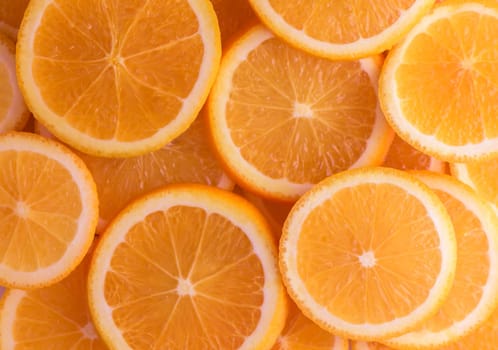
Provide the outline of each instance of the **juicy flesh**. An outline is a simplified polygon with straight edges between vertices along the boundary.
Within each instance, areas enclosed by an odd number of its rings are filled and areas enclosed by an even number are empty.
[[[77,230],[77,223],[82,211],[82,205],[79,199],[79,190],[73,180],[71,174],[59,163],[36,153],[28,152],[5,151],[0,153],[0,260],[1,264],[23,271],[33,271],[51,264],[59,260],[72,240]]]
[[[227,123],[231,133],[231,137],[245,159],[269,177],[276,178],[284,178],[296,183],[315,183],[329,175],[348,168],[363,154],[375,123],[376,95],[368,74],[362,69],[359,62],[332,62],[328,60],[313,57],[288,46],[277,39],[269,39],[251,52],[246,61],[241,63],[234,75],[232,83],[233,90],[226,109]]]
[[[427,214],[425,207],[418,201],[397,186],[386,184],[365,184],[339,190],[336,194],[313,210],[303,224],[300,239],[298,243],[298,272],[304,279],[306,287],[318,303],[325,306],[330,312],[347,321],[355,324],[368,323],[379,324],[406,315],[425,300],[437,277],[441,264],[440,242],[432,220]]]
[[[105,279],[106,300],[111,308],[114,321],[123,334],[126,342],[134,348],[154,348],[160,344],[177,348],[202,349],[235,349],[253,332],[260,316],[260,310],[263,300],[262,288],[264,281],[262,266],[245,234],[224,217],[214,213],[208,214],[202,209],[185,206],[176,206],[164,211],[151,213],[142,222],[137,224],[129,231],[124,242],[116,248],[110,270]]]
[[[72,0],[55,0],[46,10],[34,41],[33,73],[41,94],[48,107],[73,127],[99,139],[116,139],[122,141],[133,141],[151,136],[171,121],[182,107],[183,99],[188,96],[196,81],[204,51],[195,15],[185,2],[144,2],[143,7],[130,0],[117,2],[98,0],[79,2],[77,7]],[[177,21],[181,13],[182,22]]]
[[[469,12],[463,12],[438,21],[427,28],[426,32],[416,36],[403,56],[403,62],[397,70],[395,77],[400,105],[406,119],[424,134],[431,135],[447,144],[458,146],[478,143],[485,139],[498,137],[498,123],[496,123],[496,114],[498,110],[497,98],[498,70],[496,63],[498,59],[498,51],[489,49],[497,42],[494,34],[498,29],[498,22],[495,17]]]
[[[86,292],[86,280],[89,263],[89,257],[87,257],[68,277],[52,286],[36,290],[28,291],[17,307],[12,336],[16,344],[15,350],[28,349],[64,349],[87,350],[106,350],[107,348],[97,334],[89,315]]]
[[[373,1],[363,0],[341,1],[318,1],[310,2],[306,0],[268,0],[272,7],[283,17],[286,22],[307,35],[318,40],[335,43],[348,43],[379,34],[397,20],[402,12],[410,8],[416,0],[391,0]]]

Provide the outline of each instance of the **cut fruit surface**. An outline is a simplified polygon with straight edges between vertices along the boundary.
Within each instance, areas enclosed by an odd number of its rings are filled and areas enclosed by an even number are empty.
[[[423,18],[388,55],[380,76],[379,96],[383,110],[389,122],[403,139],[416,148],[443,160],[454,162],[465,162],[473,160],[486,159],[498,155],[498,113],[498,101],[495,87],[498,81],[498,70],[495,63],[498,59],[498,49],[489,43],[495,40],[495,33],[498,29],[498,5],[495,1],[483,0],[448,0],[437,5],[431,13]]]
[[[125,158],[108,158],[93,156],[78,152],[77,154],[85,163],[89,169],[96,183],[99,196],[99,211],[100,221],[98,227],[98,232],[102,232],[111,219],[132,200],[137,198],[141,195],[163,186],[174,183],[201,183],[229,190],[233,189],[234,183],[225,173],[211,149],[210,143],[208,139],[207,124],[205,119],[201,114],[192,124],[187,131],[160,149],[141,156]],[[52,137],[43,126],[37,123],[36,128],[38,133],[47,137]]]
[[[59,282],[51,286],[34,290],[26,291],[16,289],[8,290],[2,300],[0,311],[1,348],[6,350],[45,349],[104,350],[108,349],[96,331],[91,320],[88,308],[86,282],[90,259],[88,255],[77,268],[68,276]]]
[[[326,331],[304,316],[298,308],[293,302],[289,302],[289,312],[285,326],[277,341],[271,350],[348,350],[348,341],[340,337]]]
[[[342,2],[318,1],[312,2],[300,0],[249,0],[258,15],[267,26],[285,40],[300,48],[316,55],[334,59],[349,59],[358,58],[380,53],[392,47],[421,17],[427,13],[434,4],[435,0],[408,0],[346,1]]]
[[[417,177],[433,189],[445,205],[452,219],[457,243],[457,264],[453,286],[446,300],[435,315],[414,330],[393,339],[389,339],[385,342],[394,348],[413,349],[437,349],[441,346],[451,343],[464,336],[484,322],[491,314],[498,304],[498,226],[495,214],[486,202],[476,195],[474,191],[451,176],[426,172],[416,172]]]
[[[0,134],[10,131],[17,130],[21,130],[25,125],[29,119],[30,113],[27,108],[17,82],[16,74],[15,55],[15,45],[12,40],[0,33]]]
[[[427,170],[440,173],[443,173],[447,171],[447,163],[422,152],[416,149],[399,137],[396,134],[382,165],[385,166],[402,170]]]
[[[456,241],[450,217],[441,200],[424,184],[413,176],[399,170],[377,167],[369,167],[342,172],[327,178],[301,197],[292,209],[284,226],[280,246],[280,264],[284,281],[291,296],[306,316],[330,331],[352,339],[371,340],[386,339],[392,335],[404,333],[432,316],[443,303],[452,285],[456,264]]]
[[[393,134],[378,107],[377,92],[377,78],[382,61],[379,56],[357,61],[332,61],[312,56],[289,46],[276,37],[268,30],[259,25],[250,29],[229,48],[225,55],[208,103],[210,127],[216,150],[228,170],[239,185],[266,198],[292,202],[315,184],[327,176],[346,169],[368,165],[380,165],[392,140]]]
[[[97,327],[108,345],[114,349],[174,348],[182,349],[268,349],[273,345],[284,325],[287,312],[286,297],[277,266],[276,250],[268,224],[256,208],[238,195],[209,186],[208,185],[171,185],[141,198],[124,209],[109,226],[96,249],[89,278],[89,292],[90,308]]]
[[[0,135],[0,284],[17,288],[32,288],[52,284],[68,275],[84,257],[93,239],[98,217],[98,201],[95,183],[84,163],[65,147],[55,142],[33,134],[16,132]]]
[[[496,346],[498,342],[498,310],[495,310],[485,323],[469,334],[463,338],[449,345],[438,348],[438,350],[467,350],[471,349],[488,350],[495,350]]]
[[[201,109],[216,75],[221,53],[220,35],[215,13],[209,0],[153,1],[139,2],[129,0],[116,4],[101,0],[76,3],[70,0],[31,0],[19,32],[17,56],[19,83],[27,103],[35,116],[59,139],[78,150],[100,156],[116,157],[140,155],[160,148],[187,129]]]
[[[486,161],[467,163],[454,163],[450,165],[451,174],[470,186],[483,198],[488,201],[495,212],[498,216],[498,180],[496,176],[498,172],[498,162],[495,158],[491,160]]]

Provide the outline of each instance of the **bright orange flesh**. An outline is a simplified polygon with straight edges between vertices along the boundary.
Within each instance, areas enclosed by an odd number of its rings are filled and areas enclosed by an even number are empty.
[[[34,113],[57,137],[76,148],[89,153],[119,156],[138,155],[160,147],[186,129],[200,109],[213,80],[219,58],[219,33],[214,12],[210,4],[199,1],[151,1],[141,4],[129,0],[115,4],[100,0],[93,0],[74,6],[74,2],[66,0],[35,0],[30,3],[19,40],[19,66],[20,84]]]
[[[90,259],[87,257],[70,275],[58,283],[48,287],[25,292],[20,290],[7,291],[2,302],[2,314],[1,328],[2,336],[2,348],[15,350],[38,349],[49,349],[104,350],[108,349],[97,333],[90,318],[86,294],[86,282]],[[15,345],[11,347],[10,342],[14,342]]]
[[[26,288],[55,282],[68,274],[83,257],[92,240],[97,219],[98,208],[95,185],[91,176],[81,160],[64,147],[54,142],[32,134],[24,133],[7,133],[0,138],[0,268],[0,280],[9,286]]]
[[[498,78],[498,71],[494,63],[498,57],[498,51],[490,49],[490,43],[494,38],[494,34],[498,29],[498,7],[494,1],[482,0],[470,1],[455,0],[442,2],[432,13],[420,21],[400,45],[389,53],[380,80],[380,99],[387,118],[398,132],[410,143],[430,154],[449,161],[463,161],[488,158],[498,153],[498,130],[496,116],[498,108],[494,87]]]
[[[260,26],[255,26],[234,43],[226,54],[210,99],[210,126],[216,148],[223,161],[241,186],[264,197],[293,202],[307,189],[327,176],[352,167],[381,163],[392,139],[392,132],[387,126],[377,107],[376,78],[381,62],[379,56],[359,61],[330,61],[307,54],[288,45]]]
[[[376,35],[394,23],[399,17],[400,12],[406,11],[416,0],[385,0],[372,2],[361,0],[336,3],[332,5],[326,1],[313,4],[303,1],[269,0],[269,2],[276,12],[280,13],[286,22],[297,29],[302,30],[311,37],[322,41],[336,43],[349,43]]]
[[[290,294],[306,315],[330,331],[351,337],[369,340],[389,338],[389,333],[402,333],[427,319],[435,312],[446,296],[451,286],[455,269],[456,253],[455,239],[450,219],[440,200],[424,185],[410,175],[398,170],[372,167],[352,170],[329,177],[303,196],[294,206],[285,224],[280,242],[280,259],[281,269]]]
[[[110,344],[114,344],[113,333],[118,332],[123,343],[135,348],[147,348],[157,346],[194,349],[238,349],[255,330],[267,334],[267,339],[258,339],[259,335],[251,342],[255,348],[274,340],[283,326],[285,314],[282,310],[284,296],[282,287],[277,287],[273,295],[267,295],[268,284],[273,285],[279,281],[268,281],[268,262],[261,261],[268,253],[257,254],[253,244],[262,238],[249,238],[244,231],[227,217],[213,208],[196,207],[195,200],[189,204],[175,204],[174,200],[163,209],[159,207],[131,226],[128,232],[119,232],[119,227],[133,215],[142,215],[138,212],[133,213],[134,207],[127,207],[107,230],[97,250],[92,281],[90,296],[93,304],[92,311],[98,327]],[[173,194],[186,188],[194,196],[212,201],[222,203],[226,200],[240,210],[246,210],[247,204],[233,194],[205,186],[181,185],[170,188]],[[268,246],[261,249],[271,249],[270,231],[267,227],[260,233]],[[270,314],[262,308],[271,300],[280,300]],[[163,195],[166,201],[170,195],[166,189],[144,198],[157,198]],[[262,330],[258,324],[269,317],[277,319],[276,324],[268,324]],[[250,214],[246,220],[256,220],[249,225],[260,225],[261,219]],[[102,279],[102,290],[96,290],[96,283]],[[111,313],[98,307],[103,301]],[[109,261],[109,267],[100,265],[99,261]],[[115,241],[117,234],[123,239],[120,244]],[[108,250],[111,244],[116,244],[112,251]],[[138,205],[147,203],[145,199]]]

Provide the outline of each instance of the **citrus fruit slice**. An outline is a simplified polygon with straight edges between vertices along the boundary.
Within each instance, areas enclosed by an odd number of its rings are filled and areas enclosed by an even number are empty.
[[[301,197],[291,211],[285,223],[280,243],[280,265],[284,281],[291,296],[304,314],[327,330],[346,337],[361,340],[378,340],[406,332],[434,314],[444,301],[451,287],[456,266],[456,241],[450,217],[441,200],[424,184],[413,176],[399,170],[379,167],[369,167],[342,172],[327,178]]]
[[[455,162],[483,159],[498,155],[498,118],[496,112],[498,105],[495,92],[495,85],[498,80],[498,72],[494,63],[498,58],[498,51],[489,43],[495,39],[495,33],[498,28],[498,5],[495,1],[481,0],[449,0],[437,5],[431,14],[424,17],[388,55],[380,76],[379,96],[383,110],[388,120],[402,138],[416,148],[443,160]]]
[[[54,283],[66,276],[78,265],[88,250],[93,239],[98,217],[98,201],[95,183],[84,163],[65,147],[55,142],[34,134],[17,132],[0,135],[0,285],[18,288],[28,288],[39,287]]]
[[[281,333],[277,341],[271,349],[274,350],[304,350],[308,349],[317,350],[349,350],[348,341],[340,337],[330,333],[324,330],[303,315],[296,305],[290,301],[289,304],[289,312],[285,327]]]
[[[487,350],[495,350],[498,342],[498,311],[496,308],[489,319],[487,319],[485,323],[463,338],[451,344],[438,348],[438,350],[468,350],[472,349]]]
[[[386,345],[380,343],[374,342],[373,342],[352,341],[351,344],[351,349],[354,350],[394,350],[394,349]]]
[[[152,1],[113,4],[101,0],[76,3],[71,0],[32,0],[29,5],[18,36],[17,58],[19,83],[28,105],[33,113],[57,138],[78,150],[96,155],[113,157],[139,155],[160,148],[187,129],[201,109],[216,75],[221,53],[219,30],[214,10],[208,0]]]
[[[20,25],[26,8],[30,0],[6,0],[4,1],[0,1],[0,31],[9,36],[12,40],[16,40],[17,34],[18,29]]]
[[[402,170],[427,170],[435,172],[444,173],[447,171],[447,163],[440,160],[422,152],[413,147],[398,136],[396,134],[382,165],[385,166]]]
[[[285,291],[280,279],[277,264],[277,253],[268,224],[256,208],[240,196],[214,187],[195,184],[169,186],[140,198],[122,211],[109,226],[96,249],[89,277],[89,293],[90,307],[96,327],[111,348],[120,349],[171,348],[178,349],[268,349],[273,345],[284,325],[287,311]]]
[[[21,130],[28,121],[30,114],[26,106],[17,82],[15,60],[15,44],[7,37],[0,33],[0,134],[14,130]]]
[[[6,350],[37,349],[75,349],[108,350],[107,346],[103,342],[93,326],[88,309],[86,282],[90,259],[88,255],[79,266],[68,276],[56,284],[43,288],[27,291],[16,289],[8,290],[2,300],[0,311],[1,348]]]
[[[348,1],[340,2],[320,1],[311,2],[300,0],[249,0],[257,14],[266,25],[286,41],[300,48],[316,55],[334,59],[348,59],[364,57],[389,49],[425,14],[429,11],[435,0],[409,0],[395,1],[391,0],[371,1]]]
[[[257,18],[248,1],[249,0],[210,0],[216,13],[219,24],[222,43],[224,46],[228,45],[237,34],[252,23],[257,21]]]
[[[484,199],[488,201],[495,212],[498,216],[498,182],[496,176],[498,172],[498,163],[494,158],[488,161],[484,161],[468,163],[451,163],[450,168],[451,174],[470,186]]]
[[[111,158],[99,157],[77,152],[78,156],[83,160],[89,169],[96,183],[99,197],[99,213],[100,219],[97,231],[102,232],[110,220],[132,200],[146,193],[165,185],[175,183],[201,183],[229,190],[233,189],[234,183],[225,173],[211,149],[205,119],[202,114],[194,121],[187,131],[160,149],[141,156],[125,158]],[[38,133],[49,138],[53,136],[40,123],[36,123],[36,129]]]
[[[498,226],[496,217],[490,207],[470,188],[449,175],[438,174],[426,172],[416,172],[417,177],[433,189],[443,202],[451,217],[455,231],[457,246],[457,266],[453,286],[446,300],[436,315],[426,321],[414,330],[393,339],[389,339],[385,342],[395,348],[411,349],[436,348],[451,343],[462,337],[487,319],[498,304]]]
[[[275,236],[278,240],[281,235],[283,225],[294,203],[289,203],[273,201],[266,199],[246,191],[242,191],[242,195],[258,208],[263,215],[264,215],[271,226],[273,230]]]
[[[393,135],[378,107],[377,92],[377,76],[382,62],[379,57],[347,62],[332,61],[312,56],[287,45],[262,26],[257,25],[242,35],[225,53],[219,73],[208,102],[210,127],[216,150],[234,179],[241,187],[267,198],[291,202],[326,176],[349,168],[382,163]]]

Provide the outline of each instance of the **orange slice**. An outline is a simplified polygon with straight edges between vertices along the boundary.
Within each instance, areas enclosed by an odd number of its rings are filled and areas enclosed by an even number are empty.
[[[498,309],[495,309],[490,318],[487,319],[485,323],[463,338],[449,345],[438,348],[438,350],[468,350],[472,349],[485,350],[495,350],[498,342]]]
[[[248,1],[249,0],[210,0],[213,5],[215,11],[219,22],[222,43],[224,46],[229,44],[236,35],[242,30],[257,20],[257,18]]]
[[[26,8],[30,0],[5,0],[0,2],[0,31],[8,35],[12,40],[16,40],[17,34],[18,29],[20,25]]]
[[[96,331],[91,320],[88,308],[86,282],[90,259],[88,255],[83,261],[71,274],[61,281],[51,286],[29,291],[14,289],[7,291],[2,300],[0,311],[1,348],[14,350],[29,349],[79,349],[104,350],[108,349]]]
[[[93,239],[98,217],[98,203],[96,187],[91,175],[83,162],[66,148],[55,142],[33,134],[11,132],[0,137],[0,284],[16,288],[28,288],[39,287],[54,283],[66,276],[78,265],[88,250]]]
[[[455,341],[467,334],[485,321],[498,304],[498,226],[496,217],[490,208],[472,189],[450,176],[425,172],[417,172],[417,177],[435,191],[445,205],[451,217],[455,231],[457,243],[457,266],[453,286],[446,300],[436,315],[422,324],[414,330],[393,339],[389,339],[386,343],[395,348],[411,349],[436,348]]]
[[[354,350],[392,350],[394,349],[386,345],[380,343],[372,342],[352,341],[351,344],[351,349]]]
[[[261,197],[246,191],[242,191],[242,195],[258,208],[265,217],[270,224],[273,230],[275,236],[278,240],[280,237],[282,232],[282,228],[287,217],[294,203],[288,203],[272,201]]]
[[[498,119],[497,115],[498,105],[495,88],[498,78],[495,62],[498,58],[498,51],[491,43],[495,38],[495,33],[498,29],[498,3],[490,0],[448,0],[436,6],[432,13],[423,18],[406,36],[402,42],[389,52],[380,77],[379,95],[382,107],[387,119],[401,137],[416,148],[443,160],[459,162],[489,158],[498,155]]]
[[[159,187],[174,183],[201,183],[229,190],[233,189],[234,183],[225,173],[211,149],[206,128],[206,121],[201,114],[193,123],[186,132],[160,149],[141,156],[126,158],[106,158],[93,156],[78,152],[78,156],[85,162],[96,182],[100,205],[99,210],[100,220],[97,231],[102,232],[110,220],[132,200]],[[37,132],[47,137],[53,137],[41,124],[37,123]]]
[[[269,349],[284,326],[287,311],[285,291],[281,282],[277,266],[276,249],[269,226],[257,209],[237,194],[204,185],[172,185],[135,201],[121,212],[108,228],[97,246],[89,276],[89,290],[90,308],[98,330],[111,348],[126,349],[170,348],[181,349]]]
[[[340,337],[325,331],[313,322],[304,316],[294,303],[290,302],[289,312],[285,326],[277,341],[271,349],[276,350],[349,350],[348,341]]]
[[[15,63],[15,44],[7,37],[0,33],[0,134],[14,130],[21,130],[28,121],[30,114],[26,106],[22,95],[17,83]]]
[[[427,186],[413,176],[399,170],[376,167],[350,170],[327,178],[301,197],[291,211],[285,224],[280,242],[280,264],[284,281],[291,296],[304,314],[327,330],[346,337],[361,340],[374,340],[383,339],[406,332],[432,316],[443,303],[452,285],[456,264],[456,241],[450,217],[442,202]]]
[[[396,134],[382,165],[385,166],[402,170],[427,170],[435,172],[444,173],[447,171],[447,164],[440,160],[422,152],[414,148],[397,135]]]
[[[19,32],[17,57],[19,82],[27,103],[35,116],[59,139],[78,150],[100,156],[114,157],[139,155],[160,148],[187,129],[201,109],[216,75],[221,53],[220,35],[215,13],[208,0],[181,0],[172,2],[157,0],[112,4],[105,1],[89,1],[76,4],[73,0],[31,0]]]
[[[241,187],[267,198],[292,202],[326,176],[350,168],[382,163],[393,135],[378,107],[376,80],[382,62],[379,57],[347,62],[332,61],[315,57],[290,47],[263,27],[258,25],[249,30],[229,48],[224,57],[217,80],[210,95],[209,104],[210,127],[215,146],[222,160],[235,180]]]
[[[488,161],[484,161],[468,163],[454,163],[450,165],[451,174],[458,178],[461,181],[469,185],[484,199],[488,201],[494,211],[498,216],[498,182],[496,175],[498,172],[498,163],[495,158]]]
[[[347,1],[341,2],[319,1],[311,2],[299,0],[249,0],[257,13],[266,25],[286,41],[300,48],[316,55],[336,59],[350,59],[364,57],[382,52],[388,49],[402,37],[434,4],[435,0],[406,0],[398,1],[388,0],[366,1]]]

